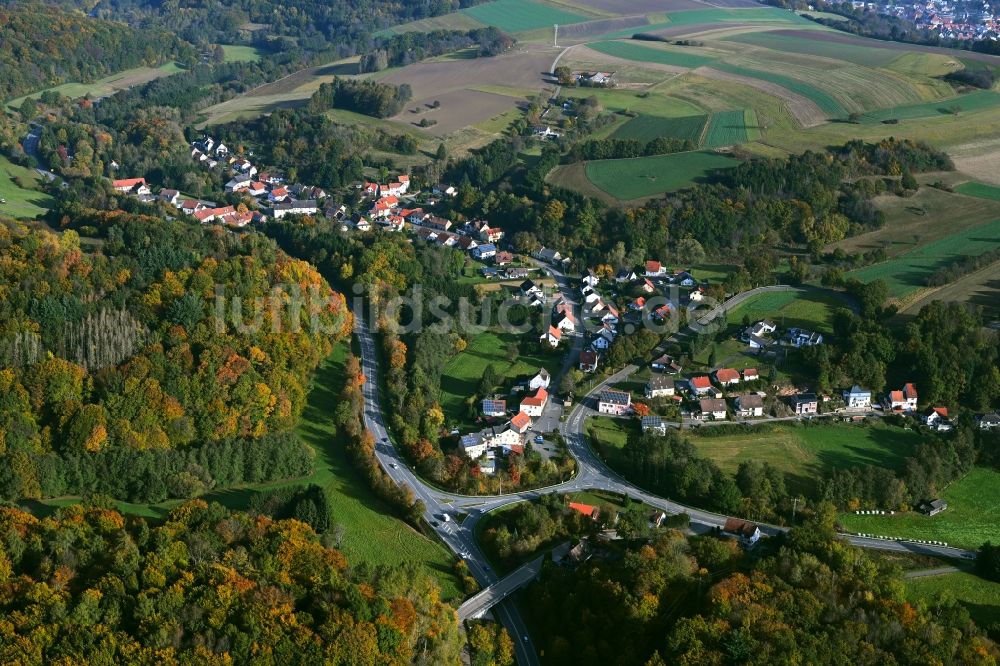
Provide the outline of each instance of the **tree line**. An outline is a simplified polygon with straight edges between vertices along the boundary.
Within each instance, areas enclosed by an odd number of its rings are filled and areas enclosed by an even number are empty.
[[[335,77],[331,83],[322,83],[310,99],[308,108],[311,113],[319,113],[331,109],[343,109],[379,118],[384,118],[398,114],[413,95],[409,84],[392,85],[366,80],[354,80]]]

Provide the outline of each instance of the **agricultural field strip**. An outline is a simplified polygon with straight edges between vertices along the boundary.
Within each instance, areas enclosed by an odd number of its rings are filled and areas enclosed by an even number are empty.
[[[875,123],[890,119],[905,120],[932,117],[940,115],[950,115],[953,111],[952,107],[959,107],[960,113],[988,109],[1000,105],[1000,93],[986,90],[982,90],[928,102],[897,106],[869,112],[861,116],[864,122]]]
[[[495,0],[490,2],[463,9],[460,12],[484,24],[496,27],[508,33],[516,33],[541,28],[550,27],[554,24],[568,24],[586,22],[590,17],[531,0]]]
[[[966,229],[900,255],[888,261],[851,271],[849,275],[866,282],[883,278],[889,285],[891,295],[896,297],[908,294],[924,286],[924,280],[936,270],[966,256],[975,256],[1000,246],[1000,220],[996,220]]]
[[[601,190],[621,201],[628,201],[659,194],[689,186],[699,179],[706,177],[715,170],[735,167],[737,162],[725,156],[706,151],[694,151],[685,153],[615,160],[603,160],[586,163],[587,179]]]

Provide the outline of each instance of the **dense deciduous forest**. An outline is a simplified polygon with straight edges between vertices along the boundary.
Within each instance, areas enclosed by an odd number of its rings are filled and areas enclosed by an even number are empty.
[[[419,658],[426,663],[457,663],[460,646],[453,608],[440,602],[440,590],[427,572],[414,565],[371,567],[348,562],[343,554],[327,545],[306,523],[231,512],[218,505],[196,500],[174,509],[158,527],[139,519],[128,519],[110,508],[74,506],[41,520],[17,509],[0,508],[0,577],[4,581],[0,593],[0,661],[7,663],[269,663],[292,664],[341,663],[408,664]]]
[[[68,228],[61,236],[8,222],[0,228],[2,305],[3,395],[3,451],[12,477],[3,492],[6,497],[36,497],[56,486],[86,493],[85,479],[114,487],[117,496],[123,484],[140,496],[187,496],[214,485],[211,446],[248,446],[235,441],[273,441],[274,450],[255,464],[264,466],[268,455],[294,458],[250,476],[305,472],[309,465],[300,445],[266,438],[292,428],[303,410],[309,373],[350,330],[351,317],[343,301],[308,263],[290,258],[259,235],[235,236],[224,231],[117,211],[78,211],[66,224],[98,228],[103,240],[101,251],[82,252],[76,232]],[[223,478],[241,482],[254,455],[216,462],[227,465]],[[74,470],[101,467],[114,459],[116,477],[106,479]],[[85,459],[72,468],[46,463],[44,475],[36,466],[54,456],[63,461]],[[175,483],[188,491],[156,490]],[[146,475],[162,477],[151,486]],[[166,457],[175,462],[155,468]]]
[[[309,112],[317,113],[330,109],[342,109],[380,118],[384,118],[398,114],[413,95],[408,83],[397,86],[366,80],[336,78],[330,83],[322,83],[309,100]]]
[[[390,37],[382,41],[372,50],[363,55],[359,64],[359,70],[363,73],[379,71],[391,66],[405,66],[427,58],[475,47],[477,56],[484,57],[495,56],[511,48],[515,40],[493,26],[469,31],[447,30],[437,30],[426,32],[412,31]]]
[[[532,601],[525,610],[543,633],[538,641],[549,663],[581,665],[615,663],[679,664],[872,663],[992,663],[1000,654],[996,645],[971,623],[968,612],[952,600],[914,606],[905,600],[897,568],[835,539],[833,507],[826,506],[802,527],[794,528],[781,547],[758,562],[747,561],[736,544],[709,537],[687,537],[672,531],[658,536],[651,544],[637,542],[624,546],[595,546],[611,550],[575,567],[546,566],[540,581],[527,591]]]
[[[0,99],[6,100],[47,87],[73,81],[92,81],[110,74],[140,66],[156,66],[189,53],[191,49],[166,30],[137,29],[115,22],[97,20],[75,13],[64,12],[54,7],[37,2],[15,3],[0,6]]]

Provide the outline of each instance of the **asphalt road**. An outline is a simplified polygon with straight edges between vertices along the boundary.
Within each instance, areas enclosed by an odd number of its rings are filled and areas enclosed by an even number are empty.
[[[586,442],[584,426],[587,417],[596,412],[596,395],[605,387],[621,380],[636,370],[637,366],[631,365],[594,386],[559,427],[571,453],[577,459],[577,473],[572,479],[548,487],[497,496],[469,496],[442,491],[427,484],[412,472],[395,448],[385,424],[378,393],[379,378],[375,343],[363,314],[355,313],[355,332],[360,342],[363,372],[368,379],[363,386],[365,401],[365,425],[375,438],[377,458],[385,471],[397,485],[408,486],[425,505],[424,517],[447,546],[466,561],[472,574],[485,590],[479,593],[483,608],[499,599],[492,611],[508,630],[513,640],[518,663],[524,665],[538,664],[538,658],[525,624],[508,594],[531,578],[522,577],[501,581],[491,569],[474,536],[475,525],[488,511],[516,502],[533,500],[550,493],[598,489],[625,495],[671,514],[684,513],[689,514],[693,530],[705,531],[724,525],[726,516],[684,505],[649,493],[636,487],[612,470],[594,454]],[[949,547],[865,538],[845,535],[844,539],[858,547],[925,554],[973,560],[975,553]],[[575,299],[566,277],[557,271],[552,271],[566,299]],[[759,524],[764,535],[775,535],[788,529],[783,527]],[[580,349],[574,344],[569,356],[578,355]],[[455,520],[457,514],[466,514],[460,525]],[[576,361],[567,360],[564,371]]]

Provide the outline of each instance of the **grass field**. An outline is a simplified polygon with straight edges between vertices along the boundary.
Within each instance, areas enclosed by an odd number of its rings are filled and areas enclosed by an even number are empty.
[[[746,114],[744,110],[721,111],[712,114],[705,137],[704,146],[713,148],[747,143],[749,139],[746,124]]]
[[[687,68],[696,68],[713,62],[714,58],[701,55],[680,49],[668,50],[664,48],[655,48],[641,45],[633,41],[605,41],[588,43],[588,48],[609,55],[639,62],[645,62]]]
[[[902,254],[888,261],[852,271],[847,275],[866,282],[882,278],[889,285],[890,295],[894,297],[904,296],[924,287],[926,278],[939,268],[946,266],[966,256],[975,256],[1000,246],[1000,219],[995,221],[965,229]]]
[[[666,118],[649,115],[641,115],[631,119],[616,129],[610,138],[617,139],[633,139],[646,142],[662,137],[690,140],[696,144],[700,144],[701,138],[707,119],[707,115],[701,115]]]
[[[654,91],[644,91],[640,92],[610,89],[576,88],[564,88],[563,93],[570,97],[585,99],[592,96],[596,98],[607,111],[631,111],[646,115],[662,117],[680,117],[704,114],[705,110],[691,101],[680,99],[676,97]]]
[[[974,468],[968,475],[954,482],[939,494],[949,505],[946,510],[932,517],[914,513],[902,513],[890,516],[872,516],[849,514],[842,514],[838,519],[847,531],[926,540],[939,540],[957,546],[973,549],[978,548],[984,541],[1000,542],[1000,472],[984,468]]]
[[[714,63],[713,68],[734,74],[758,79],[781,86],[814,102],[820,109],[829,114],[836,117],[847,115],[847,111],[841,103],[829,93],[816,86],[779,73],[744,67],[727,63]]]
[[[90,83],[72,82],[66,83],[14,99],[7,103],[7,107],[13,109],[19,107],[26,98],[38,99],[43,92],[52,91],[71,98],[77,98],[89,95],[94,98],[102,97],[126,88],[145,83],[154,79],[183,71],[175,62],[169,62],[156,68],[140,67],[124,71],[111,75]]]
[[[821,474],[829,470],[867,464],[895,469],[900,466],[908,455],[912,454],[921,437],[915,431],[881,425],[857,425],[837,423],[826,423],[817,425],[779,424],[755,426],[744,433],[713,435],[711,428],[703,428],[688,436],[700,453],[714,461],[726,472],[735,472],[742,461],[753,460],[768,463],[786,473],[791,491],[809,494]]]
[[[380,32],[374,36],[379,37],[392,34],[403,34],[409,32],[429,32],[437,30],[455,30],[466,31],[483,28],[484,24],[463,12],[452,12],[444,15],[408,22]]]
[[[717,170],[735,167],[737,163],[734,159],[713,152],[697,151],[684,153],[627,159],[594,161],[586,164],[586,176],[596,187],[617,199],[625,201],[673,191],[707,179]]]
[[[259,61],[263,54],[261,50],[253,46],[245,45],[223,45],[224,57],[224,62],[254,62]]]
[[[914,194],[905,198],[890,194],[875,197],[874,203],[886,216],[886,224],[879,229],[847,238],[825,248],[829,251],[839,248],[850,254],[883,248],[890,258],[913,250],[923,244],[946,238],[957,231],[972,228],[994,219],[1000,219],[1000,202],[979,199],[933,187],[923,186]],[[929,174],[920,178],[925,181],[934,181],[949,174]],[[943,219],[949,220],[947,226],[939,222]]]
[[[738,23],[768,23],[794,25],[800,28],[816,28],[817,24],[786,10],[768,7],[758,8],[716,8],[679,11],[668,11],[663,22],[655,21],[644,28],[641,32],[653,32],[687,26],[698,26],[711,24]],[[638,30],[631,28],[610,33],[602,36],[604,38],[628,38]]]
[[[957,600],[968,612],[973,621],[983,629],[1000,624],[1000,583],[987,580],[970,573],[958,572],[943,575],[912,578],[904,580],[905,593],[908,600],[913,604],[923,601],[931,603],[943,596]]]
[[[987,184],[970,181],[954,187],[955,191],[969,196],[996,201],[1000,201],[1000,187]]]
[[[6,157],[0,156],[0,198],[5,199],[6,203],[0,205],[0,215],[4,215],[17,218],[33,218],[45,212],[53,204],[50,196],[39,191],[21,188],[13,181],[13,177],[17,177],[26,183],[38,183],[39,177],[34,170],[13,164]]]
[[[953,115],[953,107],[960,109],[959,116],[963,113],[992,108],[1000,106],[1000,93],[986,90],[982,90],[953,97],[923,103],[892,107],[866,113],[862,117],[863,122],[875,123],[890,119],[905,120],[942,116]]]
[[[558,355],[540,356],[521,354],[513,364],[507,360],[507,346],[518,341],[516,334],[505,332],[486,331],[473,338],[465,349],[448,362],[443,371],[441,381],[441,407],[447,419],[469,426],[474,420],[468,418],[467,399],[475,394],[480,380],[487,366],[492,364],[499,378],[501,387],[509,388],[510,381],[520,376],[534,375],[543,366],[553,374],[561,367],[562,357]]]
[[[984,320],[988,323],[1000,320],[1000,262],[996,262],[984,268],[962,277],[942,287],[929,290],[918,298],[906,304],[905,308],[901,310],[901,315],[916,315],[922,307],[934,300],[941,300],[947,302],[963,302],[983,308]]]
[[[512,33],[550,27],[554,24],[570,24],[586,21],[590,17],[558,8],[554,6],[530,0],[496,0],[464,9],[461,12],[481,23],[496,27],[505,32]]]
[[[846,303],[833,293],[816,290],[808,290],[801,292],[767,292],[756,295],[740,304],[726,314],[729,324],[740,324],[746,315],[753,322],[767,317],[783,327],[795,326],[827,333],[832,332],[832,320],[834,311],[839,308],[846,307]]]

